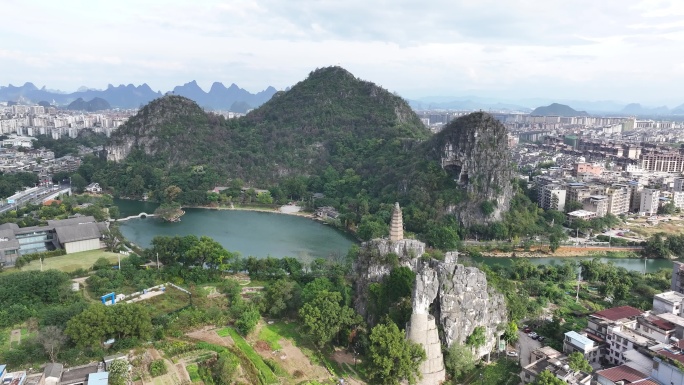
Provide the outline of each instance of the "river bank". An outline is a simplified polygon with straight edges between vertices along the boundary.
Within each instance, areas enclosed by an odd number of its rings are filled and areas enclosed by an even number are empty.
[[[561,258],[584,257],[606,257],[608,253],[612,254],[608,258],[636,258],[638,253],[643,248],[613,247],[582,247],[573,246],[569,247],[561,247],[552,253],[547,250],[531,250],[529,251],[519,250],[503,252],[504,251],[478,251],[480,255],[490,258]]]

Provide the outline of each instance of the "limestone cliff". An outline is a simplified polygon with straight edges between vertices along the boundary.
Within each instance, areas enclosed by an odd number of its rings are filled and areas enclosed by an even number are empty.
[[[477,112],[459,118],[453,121],[427,142],[432,158],[440,160],[442,166],[465,191],[467,198],[460,204],[449,208],[464,226],[501,220],[503,215],[509,208],[513,193],[511,181],[513,174],[508,146],[506,128],[491,115],[481,112]]]
[[[371,283],[380,282],[390,273],[394,262],[401,266],[406,266],[416,273],[416,282],[413,294],[413,313],[433,316],[436,320],[442,344],[449,346],[454,342],[462,344],[478,325],[486,328],[487,343],[476,352],[480,357],[490,351],[496,342],[496,337],[507,321],[507,312],[504,296],[488,286],[485,273],[474,267],[466,267],[457,263],[457,252],[447,253],[444,261],[432,260],[421,258],[426,246],[422,242],[406,239],[399,241],[390,241],[382,238],[364,243],[359,257],[355,265],[356,277],[356,289],[355,308],[371,324],[378,322],[367,311],[368,290]],[[398,261],[392,261],[388,257],[392,252],[398,256]]]
[[[487,285],[486,275],[480,269],[457,264],[457,253],[448,253],[444,261],[429,261],[417,260],[415,271],[417,275],[413,298],[413,312],[419,314],[428,314],[431,305],[443,333],[443,342],[449,347],[452,343],[464,344],[467,337],[480,325],[486,328],[486,343],[475,352],[477,356],[483,356],[493,349],[504,325],[507,321],[507,313],[504,296]]]

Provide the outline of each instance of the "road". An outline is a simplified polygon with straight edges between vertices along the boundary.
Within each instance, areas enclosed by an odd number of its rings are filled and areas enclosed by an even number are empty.
[[[542,346],[540,342],[531,338],[521,331],[519,331],[519,339],[517,345],[517,349],[519,356],[521,368],[530,364],[530,358],[532,351]]]
[[[38,190],[20,198],[15,202],[11,204],[6,204],[0,207],[0,214],[4,213],[11,210],[15,210],[29,203],[37,204],[42,203],[43,199],[48,195],[53,194],[57,191],[61,189],[69,188],[69,185],[62,185],[58,187],[54,187],[53,185],[48,185],[50,186],[42,187]]]

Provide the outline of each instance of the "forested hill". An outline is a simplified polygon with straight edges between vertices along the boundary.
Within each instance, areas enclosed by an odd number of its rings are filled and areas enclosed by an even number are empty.
[[[329,166],[341,172],[349,168],[365,174],[374,172],[383,160],[377,158],[402,140],[428,138],[429,132],[404,100],[369,82],[359,80],[341,67],[329,67],[315,71],[288,91],[276,94],[271,100],[242,119],[228,120],[204,112],[191,100],[176,96],[166,96],[151,102],[126,124],[113,134],[111,145],[107,147],[109,160],[120,161],[137,149],[164,161],[167,168],[178,166],[203,165],[215,170],[219,176],[242,179],[249,183],[264,186],[272,185],[287,176],[318,175]]]
[[[360,80],[342,68],[329,67],[316,70],[288,91],[276,93],[271,100],[242,118],[227,120],[217,115],[205,113],[196,103],[183,97],[168,95],[151,102],[113,134],[106,151],[109,163],[87,158],[79,171],[87,182],[96,182],[116,195],[139,197],[146,193],[153,200],[193,205],[249,199],[240,193],[241,186],[269,189],[272,199],[279,203],[301,198],[311,206],[333,206],[340,211],[340,225],[357,230],[362,239],[386,236],[394,202],[401,202],[406,230],[419,234],[432,245],[448,249],[456,246],[459,217],[446,214],[460,207],[467,207],[478,215],[461,216],[460,221],[465,226],[501,219],[499,212],[508,209],[507,201],[497,202],[494,195],[468,193],[466,187],[441,167],[440,150],[448,143],[429,139],[431,134],[403,99],[372,83]],[[499,128],[491,130],[494,120],[488,114],[477,114],[447,129],[455,132],[466,126],[487,131],[479,140],[468,140],[474,152],[480,142],[497,143],[485,154],[505,152],[506,140],[498,140]],[[466,159],[455,160],[476,184],[482,179],[502,181],[502,186],[492,186],[491,191],[506,191],[510,199],[510,185],[506,178],[491,179],[508,157],[491,156],[491,161],[476,167]],[[217,186],[231,186],[219,196],[206,192]],[[315,193],[323,193],[325,198],[311,199]],[[460,146],[459,140],[452,138],[453,146]]]

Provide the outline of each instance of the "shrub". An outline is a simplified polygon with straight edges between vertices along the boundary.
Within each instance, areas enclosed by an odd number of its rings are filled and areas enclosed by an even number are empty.
[[[151,376],[153,377],[157,377],[163,375],[167,373],[167,368],[165,363],[163,359],[158,359],[160,360],[155,360],[150,363],[149,370]]]

